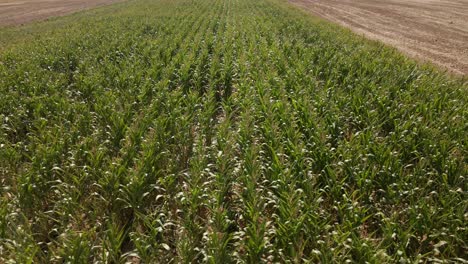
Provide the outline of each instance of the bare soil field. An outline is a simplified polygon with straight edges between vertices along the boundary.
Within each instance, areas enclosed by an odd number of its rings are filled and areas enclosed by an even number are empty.
[[[445,68],[455,73],[468,75],[468,0],[288,0],[291,2],[319,16],[349,28],[355,32],[386,43],[392,45],[405,53],[420,60],[428,61]]]
[[[54,16],[58,16],[72,13],[77,11],[94,7],[119,1],[120,0],[0,0],[0,26],[21,24],[37,20],[42,20]]]

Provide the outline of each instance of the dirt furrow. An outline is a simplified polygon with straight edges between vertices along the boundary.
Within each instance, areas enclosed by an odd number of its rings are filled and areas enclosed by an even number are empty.
[[[291,2],[321,17],[349,28],[359,34],[363,34],[368,37],[391,45],[411,56],[420,60],[431,62],[452,72],[464,75],[468,75],[468,0],[446,0],[442,1],[430,0],[412,0],[408,1],[398,0],[304,0],[288,0]]]

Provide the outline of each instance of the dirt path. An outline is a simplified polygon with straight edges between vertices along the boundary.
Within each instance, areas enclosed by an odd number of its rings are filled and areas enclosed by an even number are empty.
[[[317,15],[347,27],[358,33],[363,34],[373,39],[377,39],[394,46],[411,56],[433,63],[446,68],[455,73],[468,75],[468,0],[288,0],[293,3]]]
[[[63,15],[82,10],[119,1],[120,0],[0,0],[0,26],[23,24],[32,21],[45,19],[49,17]]]

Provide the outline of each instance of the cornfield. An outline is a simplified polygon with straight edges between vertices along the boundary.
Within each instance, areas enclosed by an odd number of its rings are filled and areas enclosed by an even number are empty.
[[[467,262],[467,115],[468,109],[466,79],[445,74],[429,65],[417,63],[393,49],[306,14],[282,0],[133,0],[21,28],[0,30],[0,147],[0,263],[384,263]]]

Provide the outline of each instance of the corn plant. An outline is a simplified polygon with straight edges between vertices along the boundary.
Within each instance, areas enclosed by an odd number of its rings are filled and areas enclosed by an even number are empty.
[[[173,0],[134,0],[120,3],[52,20],[19,27],[0,28],[0,147],[0,263],[386,263],[467,262],[467,212],[467,86],[465,77],[449,76],[429,65],[420,64],[379,43],[366,40],[348,31],[309,15],[281,0]]]

